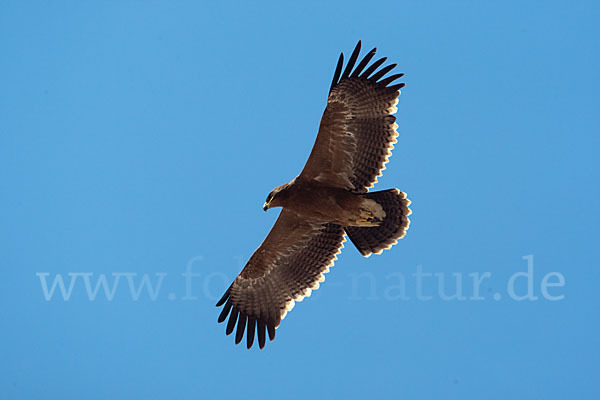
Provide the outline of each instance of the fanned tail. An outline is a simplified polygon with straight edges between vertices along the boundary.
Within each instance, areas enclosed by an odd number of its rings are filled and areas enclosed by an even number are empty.
[[[409,206],[411,202],[406,198],[406,194],[396,189],[387,190],[369,193],[364,196],[367,198],[373,200],[380,204],[385,212],[385,216],[379,225],[374,227],[346,227],[344,228],[350,239],[363,256],[368,257],[373,253],[380,254],[383,250],[388,249],[398,242],[396,241],[404,236],[409,227],[410,221],[408,217],[411,213]]]

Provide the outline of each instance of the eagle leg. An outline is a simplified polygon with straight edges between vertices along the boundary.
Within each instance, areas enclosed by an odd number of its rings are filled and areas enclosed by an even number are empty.
[[[361,210],[361,212],[359,216],[356,220],[356,225],[359,226],[379,226],[379,225],[382,221],[382,220],[376,217],[372,212],[365,210]]]

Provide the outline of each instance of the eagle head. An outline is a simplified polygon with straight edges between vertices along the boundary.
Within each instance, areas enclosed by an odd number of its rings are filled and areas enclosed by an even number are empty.
[[[283,206],[282,201],[285,196],[285,194],[291,183],[287,183],[279,186],[272,190],[267,197],[263,206],[263,210],[266,211],[270,208],[276,207]]]

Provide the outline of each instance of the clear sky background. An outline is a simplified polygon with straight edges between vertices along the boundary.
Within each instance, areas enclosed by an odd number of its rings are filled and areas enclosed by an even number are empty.
[[[599,399],[598,206],[600,4],[592,1],[451,1],[394,1],[386,2],[246,2],[211,4],[190,1],[0,2],[0,228],[1,301],[0,398],[128,399],[305,398],[536,399]],[[412,199],[412,223],[406,238],[384,255],[363,259],[349,242],[319,290],[290,312],[264,351],[237,346],[216,321],[219,310],[213,306],[274,223],[279,210],[261,211],[262,202],[272,188],[293,178],[300,171],[312,147],[339,52],[350,53],[360,38],[366,51],[375,46],[407,75],[398,108],[399,140],[388,168],[375,189],[398,187]],[[93,289],[102,275],[110,286],[120,277],[111,301],[100,287],[93,301],[86,291],[85,278]],[[50,288],[59,275],[70,292],[65,301],[58,285],[47,301],[42,283]],[[512,275],[529,270],[533,300],[515,300],[528,292],[528,277]],[[145,273],[156,297],[144,288],[136,295]],[[464,300],[444,298],[455,293],[458,278]],[[476,295],[472,278],[486,275]],[[186,289],[185,271],[195,273]]]

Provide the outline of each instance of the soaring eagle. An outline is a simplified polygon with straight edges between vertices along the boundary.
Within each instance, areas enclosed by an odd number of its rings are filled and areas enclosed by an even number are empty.
[[[359,40],[342,73],[344,61],[343,52],[339,58],[315,144],[302,172],[290,182],[275,188],[267,197],[263,207],[265,211],[274,207],[283,208],[269,234],[219,301],[217,307],[224,306],[217,322],[223,322],[229,317],[226,329],[227,336],[236,330],[235,343],[240,343],[246,331],[248,349],[252,347],[256,333],[260,349],[264,348],[267,332],[271,342],[275,337],[275,330],[296,301],[300,301],[318,287],[341,251],[346,234],[364,257],[389,248],[404,236],[409,226],[410,202],[404,193],[396,189],[368,193],[381,175],[397,137],[394,113],[403,83],[391,84],[404,74],[383,77],[397,65],[393,64],[378,69],[387,59],[382,58],[370,64],[376,52],[375,47],[356,65],[361,46]]]

